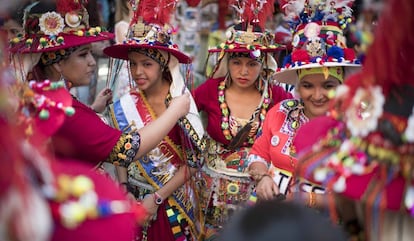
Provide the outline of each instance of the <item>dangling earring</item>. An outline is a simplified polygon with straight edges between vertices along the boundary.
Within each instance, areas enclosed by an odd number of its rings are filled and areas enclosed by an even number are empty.
[[[226,87],[230,87],[230,86],[232,82],[232,80],[229,72],[228,72],[225,78],[225,83]]]
[[[264,87],[264,82],[265,80],[259,76],[257,81],[256,82],[256,87],[259,92],[262,92]]]
[[[70,90],[72,88],[73,84],[73,83],[67,80],[66,81],[61,73],[60,76],[60,77],[58,81],[61,82],[59,81],[63,81],[66,88],[66,89]]]

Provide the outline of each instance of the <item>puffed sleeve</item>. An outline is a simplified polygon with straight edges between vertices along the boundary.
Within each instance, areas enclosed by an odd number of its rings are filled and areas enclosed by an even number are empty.
[[[76,100],[72,103],[75,110],[75,115],[66,118],[62,126],[52,138],[53,149],[58,157],[73,158],[87,162],[94,165],[104,161],[117,162],[123,163],[123,157],[126,162],[132,154],[129,150],[133,148],[137,152],[140,142],[138,133],[131,136],[124,134],[119,130],[113,128],[104,123],[97,114],[88,107]]]

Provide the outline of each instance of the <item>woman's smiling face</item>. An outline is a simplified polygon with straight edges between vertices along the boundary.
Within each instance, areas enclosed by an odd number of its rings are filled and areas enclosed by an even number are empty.
[[[160,64],[151,58],[144,55],[140,53],[131,51],[129,54],[129,60],[131,75],[135,82],[137,86],[140,90],[147,91],[158,87],[162,82],[162,69]]]
[[[305,115],[309,118],[325,115],[329,108],[329,103],[330,99],[328,95],[330,91],[336,89],[337,86],[341,84],[339,80],[334,77],[330,76],[326,79],[323,74],[310,74],[304,76],[299,82],[297,87],[297,91],[304,104],[305,110],[304,108]]]

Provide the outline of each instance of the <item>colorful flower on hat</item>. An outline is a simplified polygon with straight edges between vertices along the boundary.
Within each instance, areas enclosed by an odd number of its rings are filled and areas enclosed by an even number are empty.
[[[336,60],[340,60],[340,59],[344,58],[344,50],[341,48],[337,46],[333,46],[327,50],[327,55],[330,57],[332,57],[336,59]]]
[[[308,38],[313,38],[319,36],[321,30],[321,26],[319,24],[312,22],[308,24],[307,24],[304,29],[304,35]]]
[[[59,14],[55,12],[49,12],[42,14],[42,15],[39,20],[39,26],[42,32],[47,35],[57,35],[63,31],[65,24],[64,26],[64,21],[60,14]]]
[[[310,61],[310,57],[307,51],[302,49],[300,49],[293,52],[292,51],[291,60],[293,62],[303,62],[308,63]]]
[[[379,86],[374,86],[368,90],[363,88],[358,88],[352,100],[350,107],[346,110],[345,114],[347,119],[346,123],[353,136],[365,137],[369,133],[377,128],[379,118],[383,112],[383,106],[385,102],[385,98],[382,92],[382,88]]]
[[[67,25],[73,28],[75,28],[79,26],[81,24],[82,16],[81,16],[74,12],[69,12],[65,14],[65,21]]]

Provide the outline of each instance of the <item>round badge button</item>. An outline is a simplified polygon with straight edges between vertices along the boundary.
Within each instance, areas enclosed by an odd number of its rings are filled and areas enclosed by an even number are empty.
[[[279,144],[280,140],[280,138],[276,135],[274,136],[272,136],[271,141],[271,145],[273,146],[277,146]]]

